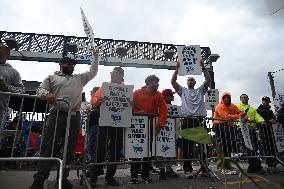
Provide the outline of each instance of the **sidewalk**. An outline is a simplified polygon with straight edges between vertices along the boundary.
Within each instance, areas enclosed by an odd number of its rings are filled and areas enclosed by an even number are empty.
[[[193,179],[185,179],[182,171],[177,172],[180,176],[180,178],[169,179],[164,181],[159,180],[158,175],[152,175],[153,183],[149,184],[144,183],[140,183],[136,185],[130,185],[129,182],[130,176],[130,172],[129,168],[117,170],[116,179],[122,184],[117,187],[108,186],[104,184],[104,176],[100,176],[98,180],[98,184],[97,188],[102,189],[123,189],[127,188],[144,189],[165,189],[169,188],[186,189],[221,189],[225,188],[223,182],[225,177],[219,173],[221,172],[216,169],[215,165],[209,167],[222,179],[222,182],[213,182],[208,178],[199,176]],[[0,189],[27,189],[31,185],[34,172],[30,171],[22,171],[11,170],[0,172]],[[284,181],[284,168],[280,166],[277,167],[281,170],[281,174],[267,174],[262,177],[270,180],[275,183],[279,185],[280,181]],[[77,172],[73,170],[70,174],[69,178],[73,185],[73,189],[84,189],[87,188],[83,185],[79,185],[80,180],[77,176]],[[53,171],[48,179],[45,183],[45,189],[54,189],[55,180],[56,176],[56,172]],[[257,188],[251,183],[244,183],[243,188],[247,189]],[[235,181],[238,179],[238,175],[227,175],[227,178]],[[238,185],[229,185],[228,188],[237,188]],[[267,185],[263,185],[265,189],[274,187]],[[242,167],[246,167],[246,164],[241,164]]]

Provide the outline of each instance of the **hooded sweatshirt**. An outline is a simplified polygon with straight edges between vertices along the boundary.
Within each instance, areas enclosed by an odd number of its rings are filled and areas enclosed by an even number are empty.
[[[213,123],[221,123],[225,125],[232,126],[234,126],[234,121],[239,119],[240,117],[241,112],[237,107],[237,106],[231,103],[230,105],[225,105],[223,99],[223,98],[225,95],[229,95],[231,97],[230,93],[226,92],[224,92],[221,97],[221,102],[216,106],[213,118],[225,119],[232,120],[230,121],[224,121],[214,120]]]

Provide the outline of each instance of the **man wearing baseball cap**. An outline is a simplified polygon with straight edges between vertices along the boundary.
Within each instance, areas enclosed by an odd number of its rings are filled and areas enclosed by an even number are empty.
[[[276,151],[274,143],[274,139],[273,135],[272,124],[276,124],[276,117],[271,109],[270,103],[271,103],[270,99],[267,95],[262,98],[262,104],[258,107],[257,111],[259,115],[263,118],[267,126],[263,127],[259,127],[259,131],[261,140],[265,155],[270,156],[276,156]],[[272,157],[268,157],[270,158],[266,158],[266,163],[268,167],[266,172],[273,174],[281,172],[276,168],[277,162],[277,160]]]
[[[69,106],[65,103],[61,101],[57,101],[58,98],[62,98],[69,102],[71,107],[70,129],[69,130],[68,144],[66,158],[66,165],[70,165],[71,161],[72,153],[77,141],[77,137],[80,130],[80,111],[82,99],[82,91],[84,86],[97,75],[98,67],[98,51],[94,50],[93,53],[95,57],[95,61],[91,65],[90,70],[80,74],[73,74],[74,68],[77,62],[76,60],[65,57],[61,59],[59,63],[60,67],[60,71],[58,71],[44,79],[37,90],[37,96],[43,99],[47,100],[48,104],[50,104],[50,113],[48,117],[47,126],[46,126],[40,153],[40,157],[50,157],[53,150],[53,144],[55,144],[54,148],[56,152],[61,149],[60,141],[64,141],[67,123]],[[34,176],[34,181],[30,188],[31,189],[42,189],[45,181],[49,176],[52,165],[53,162],[41,161],[38,164],[38,171]],[[71,189],[72,185],[67,178],[69,175],[69,169],[64,167],[63,173],[62,188]],[[56,131],[56,137],[53,136]]]

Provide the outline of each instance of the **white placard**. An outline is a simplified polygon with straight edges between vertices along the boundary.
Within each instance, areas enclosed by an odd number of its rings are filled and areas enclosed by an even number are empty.
[[[168,117],[173,116],[177,116],[177,117],[181,115],[181,108],[180,106],[168,104],[167,107],[168,105]],[[181,125],[180,118],[175,118],[176,120],[175,126],[175,130],[179,130],[181,129]]]
[[[190,46],[177,46],[178,59],[180,63],[180,67],[178,71],[178,73],[180,76],[189,75],[201,75],[202,73],[202,68],[200,67],[201,53],[201,49],[199,45],[194,45]]]
[[[132,113],[132,108],[130,105],[131,100],[132,102],[133,96],[133,90],[134,86],[133,85],[129,85],[110,83],[104,82],[102,85],[102,96],[105,100],[103,102],[100,107],[100,111],[99,126],[125,127],[129,127],[131,123]]]
[[[272,126],[274,134],[275,142],[277,149],[277,150],[279,153],[284,151],[284,130],[282,126],[283,125],[279,123],[277,124],[272,124]]]
[[[241,129],[244,142],[246,147],[250,149],[251,150],[253,150],[253,146],[251,141],[248,125],[248,123],[243,121],[240,118],[240,125]]]
[[[168,118],[164,127],[160,132],[158,136],[155,137],[156,143],[156,148],[152,148],[155,149],[156,149],[156,155],[154,156],[172,157],[176,157],[176,151],[175,138],[176,140],[175,131],[178,126],[179,128],[180,126],[180,122],[179,118],[170,117],[173,116],[179,116],[181,111],[181,108],[178,106],[169,104],[168,107]],[[177,123],[179,123],[179,124],[177,127]]]
[[[84,30],[89,40],[90,40],[93,47],[94,49],[95,45],[94,38],[94,34],[93,30],[86,17],[82,8],[80,8],[81,10],[82,19],[84,28]]]
[[[131,120],[131,127],[129,128],[125,128],[125,157],[126,159],[131,158],[139,158],[148,157],[148,117],[146,116],[133,116]]]
[[[215,108],[219,102],[219,93],[218,89],[209,89],[205,94],[205,104],[206,110],[211,110],[215,109]]]
[[[158,136],[156,136],[156,156],[171,157],[176,157],[175,138],[175,122],[176,122],[174,118],[168,118],[165,125],[164,126],[161,130]]]

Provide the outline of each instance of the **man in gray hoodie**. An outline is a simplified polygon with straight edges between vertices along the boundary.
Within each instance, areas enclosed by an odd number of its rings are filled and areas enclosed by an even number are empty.
[[[50,75],[42,82],[37,91],[37,95],[42,99],[46,99],[50,106],[50,112],[44,134],[40,155],[40,157],[51,157],[52,151],[55,155],[59,154],[61,146],[63,146],[68,115],[68,105],[61,101],[57,101],[58,98],[65,99],[70,103],[71,109],[71,115],[66,160],[66,165],[70,165],[73,150],[76,144],[78,135],[80,128],[80,110],[82,99],[82,92],[85,85],[96,76],[98,69],[98,51],[94,50],[95,61],[91,65],[90,70],[80,74],[73,74],[74,68],[77,62],[76,60],[65,57],[60,60],[60,71],[55,72],[54,75]],[[51,167],[53,162],[39,162],[38,167],[38,171],[34,176],[34,181],[30,189],[42,189],[44,182],[49,176]],[[66,189],[71,189],[72,185],[67,178],[69,174],[69,169],[65,168],[63,174],[62,187]],[[56,132],[55,140],[53,144],[54,132]],[[52,147],[55,143],[54,150]]]
[[[23,93],[24,93],[24,87],[22,83],[21,77],[18,71],[11,66],[10,64],[6,63],[6,62],[10,55],[10,50],[5,46],[1,44],[0,45],[0,138],[1,140],[1,135],[4,124],[6,113],[8,107],[8,103],[9,97],[8,95],[1,94],[1,92]]]

